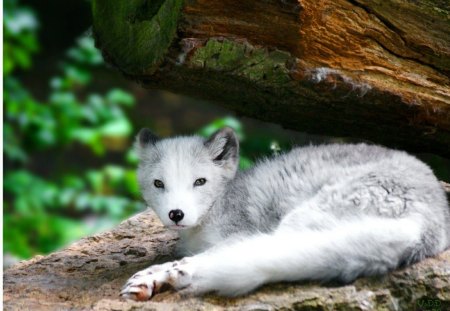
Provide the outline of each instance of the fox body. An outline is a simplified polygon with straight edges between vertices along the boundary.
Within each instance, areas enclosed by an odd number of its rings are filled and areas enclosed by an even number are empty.
[[[349,282],[360,276],[382,274],[401,266],[413,263],[442,251],[450,246],[450,213],[444,190],[428,166],[404,152],[364,144],[350,145],[337,144],[296,148],[285,154],[263,160],[247,171],[238,172],[239,142],[233,130],[225,127],[206,140],[196,136],[159,139],[147,129],[142,129],[137,138],[136,149],[140,159],[138,178],[145,202],[157,213],[165,227],[179,231],[180,239],[178,247],[182,260],[150,267],[135,274],[124,287],[121,293],[122,297],[140,300],[150,299],[166,283],[187,293],[196,294],[214,291],[224,295],[238,295],[246,293],[265,283],[280,281],[318,280],[323,281],[334,280]]]

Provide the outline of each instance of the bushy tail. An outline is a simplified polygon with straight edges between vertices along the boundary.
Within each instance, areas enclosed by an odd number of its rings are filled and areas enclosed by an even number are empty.
[[[280,281],[319,280],[339,280],[345,282],[353,281],[357,277],[365,275],[383,274],[399,266],[402,262],[419,260],[423,256],[421,240],[421,226],[417,221],[408,219],[368,219],[342,224],[338,227],[326,230],[296,231],[290,228],[281,228],[273,234],[260,234],[209,250],[205,253],[195,256],[198,268],[195,274],[199,290],[209,291],[213,290],[225,295],[237,295],[246,293],[265,283]]]

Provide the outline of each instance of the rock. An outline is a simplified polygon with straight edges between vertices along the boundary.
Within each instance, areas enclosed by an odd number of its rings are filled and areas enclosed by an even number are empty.
[[[37,256],[27,261],[22,261],[4,272],[4,310],[11,310],[154,310],[321,310],[420,310],[435,310],[446,311],[450,310],[450,249],[435,258],[430,258],[410,267],[396,271],[386,276],[378,278],[364,278],[346,286],[323,286],[312,283],[268,285],[246,296],[238,298],[222,298],[212,294],[201,297],[180,297],[176,292],[168,292],[157,295],[152,301],[146,302],[126,301],[119,298],[119,290],[124,283],[133,273],[154,263],[167,261],[171,258],[177,238],[174,234],[165,230],[152,212],[144,212],[125,221],[114,230],[85,238],[60,251],[44,256]]]

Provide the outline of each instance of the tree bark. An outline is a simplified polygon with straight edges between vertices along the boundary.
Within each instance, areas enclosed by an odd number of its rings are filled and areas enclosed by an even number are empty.
[[[382,278],[364,278],[346,286],[328,286],[311,283],[271,284],[243,297],[232,299],[208,295],[204,297],[181,297],[172,291],[156,295],[150,302],[125,301],[119,298],[120,288],[132,274],[154,263],[170,260],[177,239],[174,234],[163,229],[153,213],[143,213],[124,222],[114,230],[83,239],[63,250],[46,256],[38,256],[30,260],[19,263],[4,272],[4,290],[3,294],[4,310],[56,310],[103,310],[264,310],[318,310],[322,311],[377,310],[391,311],[430,310],[450,310],[450,249],[435,258],[430,258],[410,267],[396,271]]]
[[[450,157],[450,5],[448,1],[436,0],[419,1],[397,0],[267,0],[263,1],[239,0],[93,0],[94,33],[97,44],[102,50],[106,60],[132,79],[149,88],[163,89],[215,101],[240,114],[280,124],[284,127],[317,134],[356,137],[417,152],[431,152]]]

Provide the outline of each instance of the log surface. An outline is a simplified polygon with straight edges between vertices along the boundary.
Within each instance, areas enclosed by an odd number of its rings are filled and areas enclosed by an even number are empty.
[[[130,78],[149,88],[163,89],[215,101],[240,114],[280,124],[288,128],[324,135],[357,137],[411,151],[431,152],[450,157],[450,5],[448,1],[367,0],[268,0],[264,1],[244,0],[116,0],[93,0],[94,33],[98,47],[102,50],[106,60]]]
[[[132,274],[154,263],[170,260],[177,237],[163,228],[152,212],[145,212],[124,222],[114,230],[83,239],[65,249],[46,256],[39,256],[11,267],[4,274],[4,290],[3,294],[4,310],[70,310],[74,311],[81,310],[268,310],[303,310],[334,311],[365,310],[402,311],[420,310],[419,306],[430,303],[440,311],[450,310],[450,249],[435,258],[427,259],[415,265],[392,273],[382,278],[365,278],[346,286],[322,286],[313,283],[287,284],[274,284],[266,286],[246,296],[232,299],[222,298],[212,295],[194,298],[182,298],[173,292],[162,293],[155,296],[152,301],[146,302],[123,301],[119,297],[120,288]]]

